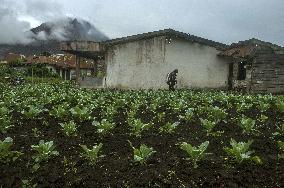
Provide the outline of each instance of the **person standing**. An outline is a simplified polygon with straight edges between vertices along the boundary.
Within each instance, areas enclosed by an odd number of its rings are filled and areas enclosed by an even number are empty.
[[[175,70],[169,73],[168,72],[167,79],[167,83],[169,87],[170,92],[171,91],[175,91],[175,86],[177,83],[177,79],[176,79],[178,71],[178,69],[175,69]]]

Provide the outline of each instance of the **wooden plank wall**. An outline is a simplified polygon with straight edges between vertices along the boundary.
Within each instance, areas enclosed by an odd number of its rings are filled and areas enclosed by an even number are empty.
[[[284,54],[278,54],[268,53],[264,51],[256,54],[255,59],[252,65],[251,89],[251,92],[262,93],[284,93]]]

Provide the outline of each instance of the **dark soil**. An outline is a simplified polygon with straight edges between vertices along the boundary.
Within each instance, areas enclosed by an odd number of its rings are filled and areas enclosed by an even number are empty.
[[[271,108],[267,113],[269,121],[260,128],[262,134],[255,136],[242,134],[242,130],[231,118],[235,116],[235,111],[231,109],[227,123],[219,123],[216,130],[225,131],[220,137],[207,136],[203,129],[197,121],[192,123],[182,122],[174,134],[160,134],[158,128],[164,124],[156,122],[154,127],[142,134],[140,139],[130,134],[129,128],[125,122],[126,117],[121,111],[116,118],[116,127],[111,134],[100,136],[90,122],[77,122],[79,126],[77,137],[67,137],[62,131],[58,120],[47,115],[41,115],[49,123],[48,127],[42,125],[43,119],[35,121],[20,120],[24,123],[20,126],[16,123],[14,128],[4,135],[0,134],[1,141],[8,136],[14,139],[13,149],[25,153],[18,160],[10,164],[0,164],[0,187],[22,187],[22,180],[29,180],[31,185],[36,184],[40,187],[155,187],[284,187],[284,161],[279,161],[277,156],[279,152],[275,139],[284,141],[284,137],[270,138],[276,130],[275,122],[284,119]],[[244,162],[240,164],[233,163],[224,151],[224,147],[229,145],[230,138],[240,141],[254,140],[251,148],[263,161],[263,165],[258,165],[251,162]],[[52,158],[46,163],[41,165],[38,171],[32,173],[32,156],[35,152],[31,149],[31,145],[38,144],[41,139],[48,141],[53,141],[60,155]],[[186,153],[179,148],[178,143],[185,141],[194,145],[198,145],[207,140],[210,142],[207,152],[212,153],[199,163],[199,167],[194,169],[190,161],[186,160]],[[101,154],[104,155],[95,166],[90,166],[86,160],[81,156],[82,149],[78,144],[86,144],[90,149],[94,144],[102,142],[103,146]],[[134,163],[132,149],[129,144],[128,140],[132,142],[135,147],[145,144],[154,148],[155,152],[147,162],[147,166]],[[42,134],[36,138],[32,131],[33,128],[38,128]],[[145,120],[153,115],[149,113],[138,115]],[[19,120],[24,118],[15,113],[13,118]],[[258,112],[246,112],[252,116],[257,116]],[[171,115],[166,115],[172,119]]]

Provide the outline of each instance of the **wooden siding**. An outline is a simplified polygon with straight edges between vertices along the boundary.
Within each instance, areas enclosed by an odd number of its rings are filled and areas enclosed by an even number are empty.
[[[274,54],[258,53],[255,57],[254,63],[252,65],[252,69],[251,90],[252,92],[263,93],[284,93],[284,55],[282,54]]]

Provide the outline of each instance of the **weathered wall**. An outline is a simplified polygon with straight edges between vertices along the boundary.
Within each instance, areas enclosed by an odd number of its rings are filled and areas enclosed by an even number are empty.
[[[265,54],[258,54],[256,57],[254,62],[252,66],[252,79],[251,88],[252,92],[265,93],[284,93],[284,55],[282,54],[267,54],[263,53]]]
[[[165,37],[157,37],[151,39],[132,42],[128,43],[120,44],[110,47],[107,51],[106,58],[107,69],[106,84],[107,87],[116,88],[135,89],[146,88],[144,89],[153,88],[160,88],[164,84],[166,75],[162,70],[165,66]]]
[[[166,52],[166,73],[176,68],[179,70],[178,77],[178,87],[183,88],[225,88],[228,86],[229,64],[230,63],[216,55],[220,52],[212,47],[207,46],[196,43],[191,43],[187,41],[175,39],[172,39],[171,43],[167,45]]]
[[[106,57],[107,67],[107,74],[106,83],[107,87],[138,89],[161,88],[167,88],[168,86],[165,82],[167,73],[179,68],[178,79],[178,88],[222,88],[227,87],[229,64],[216,55],[220,52],[214,48],[182,40],[172,39],[170,43],[167,41],[165,37],[157,37],[151,39],[116,45],[108,49]]]

